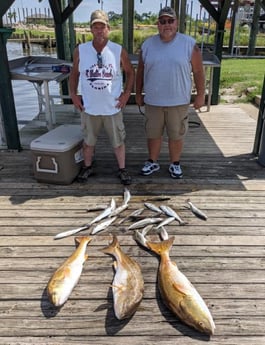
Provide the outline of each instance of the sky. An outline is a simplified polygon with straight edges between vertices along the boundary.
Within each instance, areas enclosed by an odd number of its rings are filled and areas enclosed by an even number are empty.
[[[122,4],[123,0],[83,0],[74,13],[74,22],[88,22],[90,17],[91,12],[97,9],[102,9],[107,12],[112,11],[121,15],[122,11]],[[146,13],[150,12],[156,14],[158,13],[161,5],[164,6],[170,4],[170,0],[134,0],[135,5],[135,9],[139,14]],[[28,10],[32,9],[35,11],[36,7],[38,14],[40,9],[49,8],[49,0],[42,0],[40,3],[39,0],[15,0],[11,8],[12,9],[24,9],[28,8]],[[194,11],[199,11],[199,0],[187,0],[188,5],[193,7]]]

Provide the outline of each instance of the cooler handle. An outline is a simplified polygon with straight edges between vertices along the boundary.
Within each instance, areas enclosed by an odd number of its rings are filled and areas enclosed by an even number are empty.
[[[46,169],[40,168],[41,156],[38,156],[36,162],[36,168],[37,172],[41,172],[50,173],[58,174],[58,165],[55,159],[56,158],[51,158],[52,161],[54,165],[54,170],[48,169]]]

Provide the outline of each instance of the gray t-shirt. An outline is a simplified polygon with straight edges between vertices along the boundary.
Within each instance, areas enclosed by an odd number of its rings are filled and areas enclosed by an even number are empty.
[[[190,100],[192,84],[192,75],[191,58],[193,49],[196,42],[193,38],[185,34],[177,33],[174,39],[169,42],[164,42],[161,40],[159,35],[152,36],[145,41],[142,46],[142,54],[144,65],[144,86],[145,98],[144,100],[146,104],[158,106],[174,106],[178,105],[189,104]]]

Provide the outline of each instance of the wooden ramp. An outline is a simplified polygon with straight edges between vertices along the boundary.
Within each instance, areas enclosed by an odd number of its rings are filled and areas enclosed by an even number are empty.
[[[33,177],[31,155],[28,146],[31,140],[44,131],[26,126],[21,133],[24,150],[20,152],[0,151],[0,209],[0,273],[1,290],[0,297],[0,343],[13,345],[40,344],[95,344],[99,345],[122,344],[152,345],[156,343],[164,345],[191,345],[209,341],[214,345],[263,345],[265,341],[265,273],[264,261],[265,249],[265,171],[252,154],[256,125],[256,121],[238,105],[211,106],[211,112],[198,114],[191,110],[190,127],[182,159],[184,178],[178,181],[172,180],[167,172],[168,164],[167,145],[165,140],[160,158],[161,170],[152,177],[143,177],[138,173],[147,155],[143,128],[144,118],[134,106],[127,106],[125,114],[127,133],[127,153],[128,168],[133,176],[133,183],[129,188],[132,196],[128,207],[108,229],[94,236],[87,249],[89,257],[85,264],[80,280],[66,304],[58,311],[48,301],[46,293],[47,282],[55,270],[74,250],[74,236],[55,241],[53,237],[59,232],[81,226],[96,216],[100,211],[86,212],[90,208],[109,205],[112,196],[119,206],[123,200],[123,189],[116,176],[116,163],[107,139],[103,134],[96,150],[96,175],[85,184],[75,183],[65,186],[37,183]],[[166,308],[158,291],[157,282],[158,257],[138,245],[133,238],[133,230],[127,230],[132,221],[117,223],[133,211],[143,207],[146,200],[158,205],[164,204],[173,208],[188,224],[180,227],[176,221],[165,227],[169,234],[176,237],[170,254],[172,259],[190,280],[204,299],[212,314],[216,325],[216,332],[210,338],[185,325]],[[113,258],[102,253],[100,249],[107,245],[110,239],[109,233],[117,235],[124,252],[138,261],[142,268],[145,285],[144,297],[135,315],[129,320],[120,321],[115,318],[113,310],[111,285],[114,273],[112,266]],[[196,217],[185,207],[188,198],[208,215],[208,221],[203,221]],[[148,238],[152,240],[159,240],[153,231]],[[144,215],[153,216],[152,212],[145,208]],[[90,234],[89,229],[79,235]]]

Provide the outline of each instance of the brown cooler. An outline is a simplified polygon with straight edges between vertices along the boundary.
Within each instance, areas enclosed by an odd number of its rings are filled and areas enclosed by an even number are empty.
[[[34,175],[37,181],[41,182],[57,184],[71,184],[78,174],[82,164],[83,158],[82,145],[83,137],[80,125],[67,124],[59,126],[36,139],[32,141],[30,147],[32,152],[33,162],[33,167]]]

